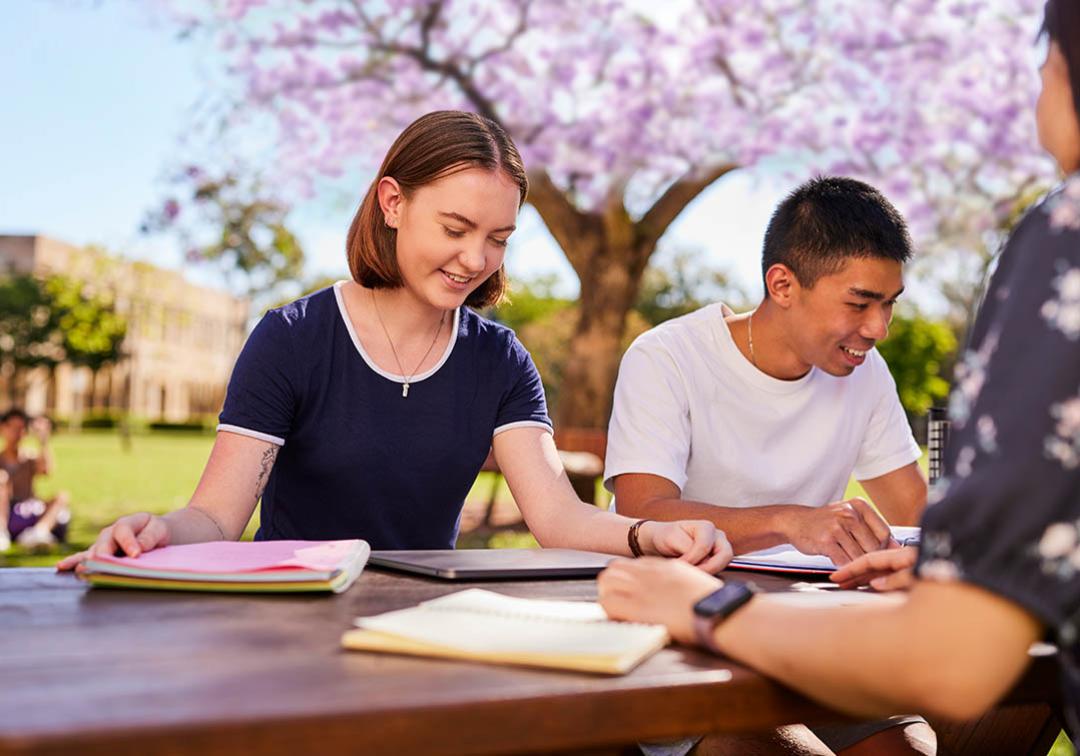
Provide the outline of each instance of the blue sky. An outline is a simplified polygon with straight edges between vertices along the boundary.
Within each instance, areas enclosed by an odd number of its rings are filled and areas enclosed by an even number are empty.
[[[0,159],[6,180],[0,207],[0,233],[40,233],[78,244],[101,244],[111,250],[173,268],[184,266],[177,241],[169,237],[144,237],[137,229],[146,211],[161,201],[168,191],[166,176],[182,159],[181,139],[218,69],[214,51],[194,42],[177,39],[175,27],[146,13],[147,5],[128,0],[38,0],[5,4],[5,21],[0,27],[0,89],[5,95],[4,117],[0,119]],[[658,256],[675,249],[699,251],[707,265],[727,271],[754,294],[761,290],[756,278],[761,239],[770,211],[787,187],[777,175],[740,173],[724,178],[689,207],[664,238]],[[347,276],[342,249],[352,210],[339,197],[316,197],[293,214],[296,227],[307,250],[310,272]],[[575,293],[577,280],[535,213],[526,207],[507,260],[512,278],[557,273],[567,294]],[[187,268],[188,276],[204,282],[221,283],[212,271]]]

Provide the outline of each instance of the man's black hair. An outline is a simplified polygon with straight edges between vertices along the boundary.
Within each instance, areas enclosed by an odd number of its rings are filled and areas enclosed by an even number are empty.
[[[0,424],[3,424],[14,418],[18,418],[28,425],[30,419],[28,414],[20,408],[16,407],[11,407],[0,416]]]
[[[883,258],[905,263],[912,255],[912,243],[904,219],[891,203],[877,190],[865,183],[845,177],[817,177],[799,186],[784,199],[774,212],[765,235],[762,260],[762,279],[771,266],[780,263],[790,268],[803,288],[812,288],[820,277],[837,273],[850,258]]]

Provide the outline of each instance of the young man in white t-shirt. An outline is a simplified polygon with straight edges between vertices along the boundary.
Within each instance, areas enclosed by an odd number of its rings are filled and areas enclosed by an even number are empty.
[[[718,303],[660,325],[638,338],[622,359],[608,436],[605,482],[621,515],[664,520],[707,517],[726,532],[736,554],[789,542],[807,554],[825,554],[840,564],[888,544],[888,526],[864,500],[841,500],[852,473],[890,524],[915,525],[926,502],[927,484],[916,463],[920,455],[884,361],[873,347],[886,336],[894,304],[903,289],[902,266],[911,255],[911,243],[902,217],[878,191],[852,179],[813,179],[796,190],[776,209],[766,234],[763,254],[764,300],[753,312],[738,314]]]
[[[916,463],[921,455],[898,399],[894,381],[874,344],[886,337],[893,306],[903,290],[902,267],[911,255],[911,242],[903,218],[881,194],[864,183],[844,178],[821,178],[799,186],[777,207],[765,235],[762,265],[766,296],[755,311],[739,314],[718,303],[664,323],[640,336],[625,354],[619,372],[609,430],[604,478],[620,514],[656,520],[708,519],[724,530],[736,554],[789,542],[806,554],[825,554],[839,565],[889,544],[889,525],[915,525],[926,505],[927,483]],[[889,720],[807,729],[797,725],[777,731],[767,742],[711,738],[701,748],[709,752],[876,753],[933,753],[934,733],[916,716]],[[885,518],[862,499],[841,500],[853,473]],[[697,739],[642,748],[649,754],[685,754]]]

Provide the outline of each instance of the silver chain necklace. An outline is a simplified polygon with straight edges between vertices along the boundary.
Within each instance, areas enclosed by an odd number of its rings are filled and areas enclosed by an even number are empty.
[[[446,311],[442,313],[433,338],[428,348],[412,373],[407,374],[397,354],[396,349],[381,315],[373,289],[369,289],[378,320],[386,337],[401,374],[405,378],[402,388],[402,397],[407,398],[412,379],[428,357],[439,337],[446,317]]]
[[[748,338],[749,354],[752,364],[757,368],[754,352],[752,333],[752,321],[753,315],[757,312],[754,309],[750,314],[747,320],[748,330]]]

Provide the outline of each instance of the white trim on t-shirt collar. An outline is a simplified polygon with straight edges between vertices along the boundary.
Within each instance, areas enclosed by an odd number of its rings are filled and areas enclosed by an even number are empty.
[[[374,372],[387,379],[395,382],[404,384],[406,380],[405,376],[385,371],[376,364],[365,350],[354,329],[343,298],[342,288],[348,281],[340,280],[333,285],[335,297],[341,317],[354,346],[359,354],[365,362]],[[441,357],[433,367],[423,373],[412,376],[409,380],[410,383],[416,383],[428,378],[437,372],[447,360],[452,352],[458,336],[461,310],[460,306],[454,310],[454,316],[450,340]]]

